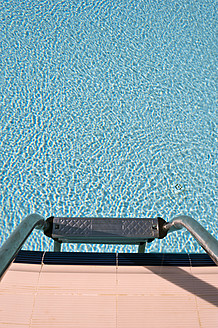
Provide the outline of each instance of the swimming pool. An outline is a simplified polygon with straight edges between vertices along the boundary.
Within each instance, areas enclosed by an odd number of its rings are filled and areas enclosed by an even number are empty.
[[[180,214],[193,215],[212,235],[217,236],[216,197],[215,191],[217,186],[216,171],[217,125],[215,71],[216,52],[215,35],[215,1],[130,1],[126,0],[108,1],[26,1],[6,0],[1,6],[1,66],[1,120],[0,176],[1,243],[27,214],[37,212],[45,216],[150,217],[162,216],[167,221]],[[181,231],[149,244],[146,251],[179,252],[203,252],[187,231]],[[135,252],[134,246],[74,245],[65,246],[64,250],[114,251]],[[37,238],[38,233],[33,233],[22,248],[33,250],[51,250],[52,242],[45,237]]]

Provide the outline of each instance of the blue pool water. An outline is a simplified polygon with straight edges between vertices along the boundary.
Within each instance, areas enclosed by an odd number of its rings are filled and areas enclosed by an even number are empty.
[[[215,237],[218,230],[216,203],[217,114],[216,109],[216,50],[215,27],[216,15],[214,0],[154,1],[107,0],[103,1],[5,0],[1,2],[1,67],[0,86],[1,90],[0,133],[0,188],[1,244],[26,215],[37,212],[44,216],[145,217],[161,216],[167,221],[180,214],[192,215]],[[186,230],[169,235],[165,240],[154,241],[146,249],[150,252],[202,252],[200,248]],[[129,246],[77,245],[64,245],[64,250],[114,251],[135,252],[137,247]],[[52,249],[53,242],[35,231],[25,244],[23,249],[42,250]]]

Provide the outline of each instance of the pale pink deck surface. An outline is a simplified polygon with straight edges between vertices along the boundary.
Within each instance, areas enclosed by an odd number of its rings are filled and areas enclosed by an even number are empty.
[[[218,310],[216,306],[218,299],[218,267],[150,267],[136,266],[132,267],[124,266],[119,267],[113,266],[94,266],[48,265],[12,264],[0,283],[0,328],[31,328],[35,327],[46,328],[50,327],[55,328],[69,327],[82,328],[153,328],[218,328]]]

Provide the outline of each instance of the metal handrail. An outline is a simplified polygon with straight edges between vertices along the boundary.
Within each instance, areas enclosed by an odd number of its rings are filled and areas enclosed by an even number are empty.
[[[26,217],[18,226],[11,235],[6,241],[0,249],[0,279],[16,256],[22,246],[34,228],[41,229],[45,232],[52,228],[47,219],[47,222],[40,214],[31,214]],[[189,216],[178,216],[171,221],[160,226],[160,232],[161,238],[165,237],[168,233],[177,230],[181,229],[184,227],[188,230],[202,247],[208,254],[218,266],[218,241],[205,229],[195,220]]]
[[[167,233],[182,229],[184,227],[189,231],[201,246],[208,254],[214,262],[218,265],[218,241],[205,229],[195,220],[193,218],[189,216],[183,215],[184,216],[180,216],[176,217],[171,221],[163,225],[162,229]]]
[[[18,226],[13,232],[0,249],[0,278],[2,277],[4,273],[7,269],[16,256],[18,252],[26,240],[33,230],[34,228],[46,230],[48,224],[42,216],[38,214],[31,214],[26,217]]]

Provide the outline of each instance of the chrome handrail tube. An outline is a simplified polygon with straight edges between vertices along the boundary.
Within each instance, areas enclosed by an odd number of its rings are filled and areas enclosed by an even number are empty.
[[[172,232],[176,230],[182,229],[183,227],[187,229],[193,236],[201,246],[208,254],[214,262],[218,265],[218,241],[204,228],[194,219],[192,217],[184,215],[183,215],[176,217],[171,221],[163,225],[162,229],[166,232]]]
[[[13,232],[0,249],[0,279],[14,259],[24,243],[33,230],[35,228],[43,230],[45,232],[52,228],[51,227],[50,223],[44,219],[41,215],[37,214],[31,214],[26,217],[18,226]],[[181,216],[175,217],[172,221],[164,223],[161,227],[161,234],[163,239],[169,232],[181,229],[184,227],[188,230],[202,247],[208,254],[218,266],[218,241],[205,229],[195,220],[191,216],[182,215]]]
[[[46,230],[48,224],[42,216],[38,214],[32,214],[30,215],[29,215],[23,220],[22,221],[5,242],[0,249],[0,278],[2,277],[4,273],[7,269],[16,256],[18,252],[26,240],[33,230],[34,228]]]

